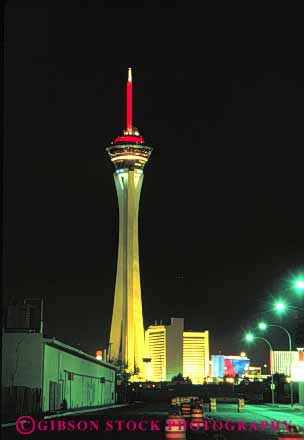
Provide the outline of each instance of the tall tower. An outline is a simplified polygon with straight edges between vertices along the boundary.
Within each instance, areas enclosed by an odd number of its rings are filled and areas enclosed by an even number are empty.
[[[110,146],[106,149],[115,167],[114,180],[117,193],[119,209],[119,239],[116,280],[113,311],[109,345],[109,359],[115,361],[121,361],[125,366],[128,372],[135,373],[134,379],[140,380],[143,376],[144,336],[139,263],[138,228],[138,219],[140,195],[143,181],[143,169],[152,152],[152,148],[144,143],[144,140],[132,123],[132,71],[129,67],[126,95],[126,129],[121,136],[116,137]]]

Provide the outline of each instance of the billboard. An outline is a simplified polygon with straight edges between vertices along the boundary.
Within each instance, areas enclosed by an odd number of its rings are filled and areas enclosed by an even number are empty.
[[[246,357],[238,356],[211,355],[212,363],[212,377],[223,377],[227,376],[234,377],[237,375],[241,377],[245,375],[250,365],[250,360]]]

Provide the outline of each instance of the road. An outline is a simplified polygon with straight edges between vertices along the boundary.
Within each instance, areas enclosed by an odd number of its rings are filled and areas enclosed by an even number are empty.
[[[287,405],[273,405],[269,404],[255,405],[246,405],[242,413],[238,413],[236,404],[221,404],[217,406],[217,411],[214,416],[219,420],[244,421],[248,425],[252,424],[252,429],[255,429],[255,424],[258,429],[264,428],[267,436],[272,438],[277,438],[278,426],[283,430],[287,429],[284,421],[288,423],[287,424],[296,426],[302,431],[304,431],[304,408],[296,407],[292,409]]]
[[[37,429],[29,435],[21,435],[17,432],[15,426],[3,429],[4,439],[10,440],[23,438],[34,439],[55,439],[59,438],[82,439],[86,438],[112,440],[123,439],[127,440],[140,439],[154,440],[165,439],[164,428],[170,407],[165,403],[136,403],[129,406],[81,414],[75,414],[53,419],[43,420],[39,425],[41,431]],[[269,405],[247,405],[242,413],[238,413],[236,404],[218,404],[216,413],[209,414],[206,407],[204,417],[208,422],[209,430],[197,433],[190,430],[189,425],[187,431],[187,440],[268,440],[273,440],[279,438],[278,431],[271,430],[271,421],[279,421],[284,429],[283,420],[304,427],[304,418],[302,410],[291,410],[287,407],[281,406],[273,408]],[[30,425],[24,425],[27,430]]]

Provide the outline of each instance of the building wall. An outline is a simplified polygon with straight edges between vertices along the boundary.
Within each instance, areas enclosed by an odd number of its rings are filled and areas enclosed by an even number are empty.
[[[224,377],[224,355],[213,355],[211,356],[212,364],[212,371],[211,376],[215,378],[218,377]]]
[[[166,380],[166,327],[163,325],[157,325],[155,326],[151,326],[146,330],[145,335],[145,340],[147,357],[151,358],[151,362],[147,363],[147,372],[146,374],[147,380],[154,381],[158,382]]]
[[[205,378],[208,376],[209,368],[209,335],[208,330],[204,332],[183,332],[183,376],[188,377],[193,381],[191,382],[196,384],[203,383]]]
[[[43,338],[41,334],[37,333],[3,333],[2,338],[2,387],[15,387],[42,388],[43,354]]]
[[[59,409],[62,400],[66,399],[68,408],[74,408],[106,405],[115,403],[115,370],[92,359],[86,358],[79,355],[75,348],[75,353],[69,351],[69,346],[55,346],[46,342],[44,349],[44,370],[43,393],[43,412]],[[101,378],[105,378],[105,383],[101,383]],[[70,380],[72,372],[72,380]]]
[[[272,368],[272,372],[275,373],[284,374],[288,376],[290,376],[291,372],[291,363],[292,361],[296,361],[298,358],[298,352],[296,351],[291,352],[287,351],[272,351],[274,352],[270,352],[270,364]]]
[[[183,374],[183,340],[184,322],[184,318],[171,318],[171,325],[166,326],[166,380],[170,382],[172,378],[180,373]]]

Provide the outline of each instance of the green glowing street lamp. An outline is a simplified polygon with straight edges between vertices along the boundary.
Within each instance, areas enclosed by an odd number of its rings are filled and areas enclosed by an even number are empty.
[[[251,333],[249,333],[245,335],[245,340],[248,342],[250,342],[254,340],[254,335]]]
[[[287,307],[285,303],[281,301],[279,301],[275,303],[274,307],[275,311],[279,312],[277,313],[282,313],[286,311]]]
[[[289,345],[289,350],[291,353],[292,349],[292,344],[291,335],[289,331],[284,327],[280,325],[274,324],[268,324],[264,322],[259,322],[258,324],[258,328],[261,330],[265,330],[269,327],[273,327],[278,328],[282,330],[288,335]]]
[[[287,304],[284,302],[280,300],[274,304],[273,310],[279,314],[285,313],[285,312],[289,310],[304,311],[304,309],[299,307]]]
[[[290,280],[290,287],[295,293],[299,295],[303,295],[304,293],[304,273],[299,273],[292,276],[292,278]]]
[[[298,292],[303,293],[304,293],[304,279],[298,279],[295,283],[295,287]]]

